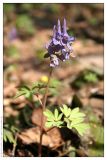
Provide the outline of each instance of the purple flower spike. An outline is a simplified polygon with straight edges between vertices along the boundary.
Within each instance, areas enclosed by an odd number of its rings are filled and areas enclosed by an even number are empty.
[[[60,35],[61,35],[61,29],[60,20],[58,18],[57,30]]]
[[[63,25],[63,35],[62,44],[64,45],[68,43],[72,43],[75,39],[74,37],[68,35],[66,25],[66,20],[64,18]]]
[[[56,30],[56,26],[54,24],[53,32],[53,36],[52,41],[54,45],[57,45],[61,43],[59,41],[60,35]],[[57,37],[57,38],[56,39],[56,37]]]
[[[72,51],[72,42],[76,39],[73,37],[68,35],[67,30],[66,24],[66,20],[64,18],[63,25],[63,29],[61,33],[61,28],[60,21],[58,18],[58,22],[56,27],[54,24],[53,31],[53,36],[50,42],[50,44],[49,42],[46,46],[46,50],[47,48],[48,53],[45,54],[45,58],[50,57],[50,62],[51,60],[50,67],[55,67],[59,65],[59,60],[64,61],[69,59],[70,58],[70,54]],[[73,55],[72,56],[73,58]]]
[[[56,25],[54,25],[53,30],[53,38],[56,38]]]
[[[67,33],[66,22],[65,18],[64,17],[63,28],[63,35],[69,35]]]

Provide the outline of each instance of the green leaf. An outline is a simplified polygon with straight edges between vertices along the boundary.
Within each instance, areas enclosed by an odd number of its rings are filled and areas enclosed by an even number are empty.
[[[73,112],[75,113],[71,112],[69,119],[71,120],[79,118],[85,117],[85,114],[81,112]]]
[[[46,109],[47,110],[43,112],[46,117],[50,119],[54,119],[54,115],[53,114],[50,110]]]
[[[6,129],[3,129],[3,131],[4,141],[7,142],[7,140],[11,143],[15,143],[15,139],[12,132]]]
[[[61,120],[61,119],[63,115],[63,113],[61,113],[61,115],[60,113],[57,119],[57,120]]]
[[[80,112],[77,114],[77,117],[85,117],[86,115],[84,113]]]
[[[61,121],[57,121],[59,122],[55,122],[54,125],[55,126],[61,128],[63,126],[60,126],[64,123]]]
[[[71,122],[71,125],[72,127],[76,125],[77,124],[79,124],[84,121],[84,118],[79,118],[75,119],[75,120]]]
[[[26,86],[21,86],[23,87],[19,88],[19,91],[14,98],[17,98],[23,95],[25,95],[26,98],[28,98],[32,95],[29,94],[32,94],[32,91],[28,86],[24,85]]]
[[[27,91],[25,95],[26,98],[30,98],[32,94],[31,93],[30,91]]]
[[[82,137],[83,135],[86,131],[87,130],[89,129],[89,125],[84,123],[79,123],[81,124],[77,124],[74,126],[72,127],[75,128]]]
[[[3,139],[6,143],[7,141],[6,130],[4,128],[3,130]]]
[[[26,85],[23,86],[19,89],[23,90],[27,90],[28,91],[29,90],[30,92],[30,88]]]
[[[64,120],[67,124],[67,128],[72,129],[71,125],[71,121],[67,118],[64,118]]]
[[[45,53],[44,58],[48,58],[50,56],[49,53]]]
[[[32,89],[34,89],[38,87],[39,82],[35,82],[35,84],[34,82],[31,88]]]
[[[72,116],[74,113],[74,115],[78,113],[79,111],[79,107],[75,108],[71,111]]]
[[[53,122],[46,122],[45,125],[48,129],[49,128],[53,126]]]
[[[14,98],[15,99],[21,96],[27,94],[23,91],[24,92],[20,92],[22,91],[18,92]]]
[[[96,83],[98,80],[97,75],[94,73],[89,73],[85,75],[84,78],[87,82],[89,82]]]
[[[70,116],[71,109],[69,108],[64,104],[62,105],[64,106],[59,109],[63,112],[62,113],[67,117]]]
[[[62,112],[59,116],[58,114],[59,114],[57,109],[54,110],[54,115],[50,110],[46,109],[46,112],[45,110],[44,114],[47,118],[47,121],[45,125],[46,127],[50,127],[55,126],[61,128],[61,126],[63,123],[64,122],[60,120],[63,114]]]
[[[54,114],[56,121],[58,117],[58,111],[59,110],[55,109]]]
[[[10,126],[12,127],[10,128],[13,133],[18,132],[19,132],[19,129],[14,126]]]

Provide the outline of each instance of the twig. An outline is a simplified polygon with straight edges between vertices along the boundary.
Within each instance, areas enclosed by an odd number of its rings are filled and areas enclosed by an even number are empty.
[[[40,140],[38,152],[38,156],[41,157],[42,155],[42,144],[43,130],[44,130],[43,127],[43,123],[44,117],[43,112],[45,109],[47,98],[48,94],[48,90],[50,81],[52,74],[53,69],[51,68],[49,75],[47,84],[45,92],[43,99],[43,102],[41,103],[42,105],[42,113],[41,120],[40,133]]]
[[[41,100],[42,99],[40,99],[38,94],[35,94],[38,100],[42,107],[43,109],[43,104]]]
[[[46,129],[46,133],[50,131],[55,128],[55,126],[51,128],[50,127],[47,131]]]

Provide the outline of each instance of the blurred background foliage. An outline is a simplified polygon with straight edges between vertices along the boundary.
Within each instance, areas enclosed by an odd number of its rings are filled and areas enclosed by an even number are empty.
[[[57,19],[59,18],[62,20],[64,16],[67,20],[67,21],[69,28],[69,32],[70,34],[70,29],[72,26],[72,32],[74,32],[78,37],[81,33],[81,37],[83,33],[86,34],[84,29],[87,25],[88,28],[87,29],[93,28],[96,30],[95,32],[99,31],[100,28],[102,31],[103,32],[103,26],[102,24],[104,23],[102,18],[103,14],[103,12],[101,12],[103,8],[103,5],[95,4],[82,4],[82,6],[81,8],[81,4],[71,4],[73,5],[67,4],[51,4],[53,3],[47,4],[29,4],[26,3],[22,4],[4,4],[4,23],[8,23],[12,21],[19,31],[21,28],[23,33],[24,31],[26,36],[30,34],[33,35],[35,29],[36,32],[36,27],[40,29],[41,28],[49,28],[53,27],[53,24],[55,24]],[[80,31],[78,30],[79,26],[78,27],[78,22],[80,22],[82,30]],[[99,28],[95,27],[98,26],[99,26]],[[104,33],[100,33],[101,34],[102,34],[103,37],[103,34]],[[98,35],[96,36],[99,36],[99,34]]]

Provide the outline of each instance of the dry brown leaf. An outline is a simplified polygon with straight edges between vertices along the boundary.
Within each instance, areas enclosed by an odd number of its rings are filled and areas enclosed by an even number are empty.
[[[39,143],[40,141],[40,128],[38,127],[34,127],[36,128],[31,128],[26,130],[22,132],[20,132],[22,133],[18,135],[19,139],[21,139],[24,144]],[[46,134],[44,132],[43,137],[42,145],[47,146],[49,146],[51,148],[55,147],[62,142],[61,136],[60,133],[57,128],[55,128],[53,129]]]

